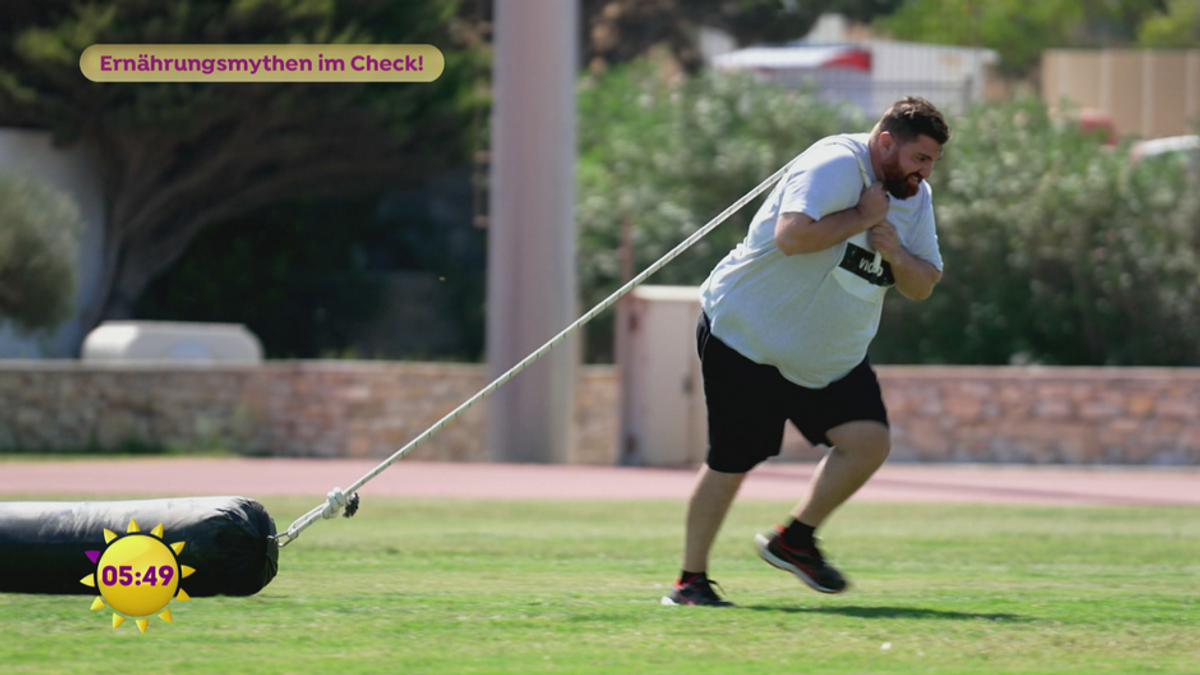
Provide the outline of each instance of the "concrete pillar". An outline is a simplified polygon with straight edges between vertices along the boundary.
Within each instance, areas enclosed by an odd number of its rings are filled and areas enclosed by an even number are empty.
[[[577,69],[578,4],[576,0],[498,0],[494,3],[493,102],[492,116],[486,349],[490,376],[494,379],[577,319],[576,297],[574,199],[574,166],[576,154],[574,86]],[[491,458],[498,461],[558,463],[571,461],[574,387],[577,353],[574,340],[566,340],[488,398],[488,441]]]

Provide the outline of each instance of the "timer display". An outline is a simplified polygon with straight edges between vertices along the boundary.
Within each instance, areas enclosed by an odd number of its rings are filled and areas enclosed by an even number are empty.
[[[122,614],[133,617],[149,616],[158,612],[170,602],[178,587],[177,562],[173,551],[161,540],[145,534],[130,534],[115,541],[105,550],[98,563],[100,593],[109,606]]]
[[[113,628],[117,627],[128,617],[135,617],[139,629],[145,634],[149,621],[148,617],[156,613],[167,622],[172,622],[171,611],[165,607],[174,599],[185,601],[191,598],[180,587],[180,579],[188,576],[196,570],[179,563],[177,557],[185,547],[184,541],[168,545],[163,538],[163,527],[160,523],[150,534],[142,533],[135,520],[131,519],[126,535],[119,535],[105,528],[104,535],[107,546],[103,551],[87,551],[88,558],[96,565],[94,572],[80,580],[82,584],[99,588],[100,596],[93,601],[92,610],[108,607],[113,610]]]

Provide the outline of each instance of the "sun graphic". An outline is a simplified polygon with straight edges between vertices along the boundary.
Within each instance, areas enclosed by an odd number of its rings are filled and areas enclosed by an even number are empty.
[[[149,617],[155,614],[169,623],[173,622],[171,612],[166,607],[174,597],[184,602],[191,599],[180,586],[180,579],[190,576],[195,570],[188,566],[179,564],[177,557],[186,545],[182,541],[168,545],[163,538],[163,527],[161,523],[148,534],[142,533],[136,521],[131,518],[125,535],[120,535],[104,528],[106,547],[104,551],[86,551],[87,556],[96,566],[96,571],[80,580],[84,585],[100,588],[100,594],[91,605],[91,610],[99,610],[107,606],[113,609],[113,629],[117,628],[128,618],[133,618],[143,635],[148,628]]]

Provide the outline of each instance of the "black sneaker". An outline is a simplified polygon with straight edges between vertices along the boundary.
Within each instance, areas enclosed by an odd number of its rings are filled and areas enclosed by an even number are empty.
[[[726,607],[735,606],[732,602],[722,599],[711,586],[717,582],[709,580],[706,576],[699,576],[683,586],[677,581],[669,594],[661,599],[661,604],[665,606],[686,605],[720,607]]]
[[[847,581],[837,569],[827,563],[822,554],[815,544],[810,548],[795,550],[787,547],[782,538],[782,527],[777,526],[775,534],[769,538],[763,534],[756,535],[757,550],[761,558],[776,568],[792,573],[809,586],[819,592],[833,594],[843,592],[847,587]]]

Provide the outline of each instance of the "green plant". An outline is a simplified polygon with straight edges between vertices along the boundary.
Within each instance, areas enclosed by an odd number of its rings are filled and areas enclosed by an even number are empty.
[[[1026,362],[1069,365],[1200,365],[1200,181],[1178,161],[1131,162],[1127,147],[1106,148],[1072,122],[1051,117],[1042,103],[1029,100],[982,107],[953,122],[956,132],[931,180],[946,274],[929,301],[914,304],[890,297],[872,355],[884,362],[1000,364]]]
[[[9,173],[0,175],[0,323],[9,322],[20,333],[47,332],[56,328],[70,316],[77,279],[77,261],[82,225],[79,208],[69,195],[45,183],[23,175]]]
[[[590,308],[622,284],[622,226],[628,222],[633,273],[640,272],[818,139],[834,133],[868,130],[869,123],[850,109],[826,102],[813,90],[792,90],[761,82],[746,73],[707,72],[691,77],[676,76],[661,60],[644,59],[597,78],[586,78],[580,82],[578,102],[580,142],[576,217],[579,229],[579,268],[582,302]],[[652,278],[649,284],[701,284],[713,267],[743,237],[760,200],[750,204]],[[592,361],[608,358],[611,348],[612,314],[605,314],[588,331],[588,356]]]

